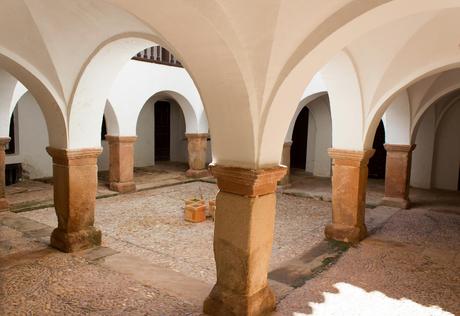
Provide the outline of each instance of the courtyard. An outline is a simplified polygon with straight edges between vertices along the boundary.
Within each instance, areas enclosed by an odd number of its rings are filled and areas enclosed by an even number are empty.
[[[211,217],[200,223],[184,222],[183,213],[184,200],[191,197],[202,197],[206,200],[214,199],[218,189],[211,179],[180,182],[180,173],[149,173],[145,171],[136,175],[145,183],[145,189],[129,194],[112,195],[97,199],[96,206],[95,226],[102,230],[103,238],[101,247],[69,254],[61,253],[49,247],[49,237],[57,222],[54,208],[48,207],[15,213],[5,212],[0,214],[0,270],[1,290],[0,308],[5,315],[42,314],[63,315],[202,315],[202,302],[216,281],[216,275],[213,251],[213,235],[214,223]],[[382,182],[370,180],[365,222],[371,235],[356,247],[324,240],[324,228],[331,218],[330,185],[326,179],[297,174],[293,176],[291,186],[278,189],[274,240],[270,264],[269,282],[277,297],[276,315],[345,315],[375,315],[374,305],[381,305],[381,315],[454,315],[460,312],[460,243],[458,232],[460,225],[460,197],[457,192],[417,190],[413,189],[410,196],[415,206],[409,211],[377,205],[376,200],[383,195]]]

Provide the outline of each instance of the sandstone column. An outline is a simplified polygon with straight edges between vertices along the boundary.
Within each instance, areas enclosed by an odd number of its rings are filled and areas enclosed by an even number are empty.
[[[97,189],[97,158],[100,154],[102,150],[98,148],[67,150],[48,147],[47,150],[53,160],[54,198],[55,208],[58,220],[58,226],[53,232],[51,236],[51,246],[65,252],[73,252],[78,250],[100,245],[101,241],[101,232],[94,227],[94,219],[95,201]]]
[[[368,173],[368,162],[375,150],[360,151],[342,150],[332,148],[328,150],[329,156],[333,159],[332,194],[332,223],[326,226],[325,233],[327,238],[347,242],[354,243],[360,241],[366,236],[367,232],[364,219],[365,215],[365,203]]]
[[[292,141],[284,142],[282,154],[281,165],[283,165],[287,167],[287,171],[285,176],[280,180],[279,184],[282,185],[288,185],[290,182],[290,161]]]
[[[0,212],[9,210],[9,204],[6,198],[5,191],[5,149],[7,144],[9,143],[10,139],[9,137],[1,137],[0,140]]]
[[[206,161],[207,145],[208,133],[195,133],[193,134],[186,134],[188,142],[188,156],[189,168],[186,173],[187,176],[197,178],[206,176],[210,175],[206,167]]]
[[[402,145],[384,144],[385,148],[387,152],[385,182],[385,195],[382,201],[383,205],[407,209],[410,205],[409,196],[409,189],[412,153],[416,145]]]
[[[106,135],[106,139],[109,144],[109,189],[122,193],[134,192],[136,190],[136,186],[134,182],[134,144],[137,138],[136,136],[116,136]]]
[[[217,282],[204,304],[204,313],[211,315],[261,315],[271,312],[275,305],[275,298],[268,284],[267,277],[269,261],[271,254],[274,226],[277,182],[286,174],[286,167],[254,170],[213,165],[210,170],[217,179],[217,184],[220,190],[216,199],[216,212],[214,236],[214,250],[217,272]]]

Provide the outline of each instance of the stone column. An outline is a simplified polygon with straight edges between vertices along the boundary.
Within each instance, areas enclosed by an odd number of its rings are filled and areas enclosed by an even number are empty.
[[[122,193],[134,192],[136,190],[136,186],[134,182],[134,144],[137,138],[136,136],[117,136],[105,135],[109,145],[109,189],[115,191]]]
[[[211,315],[260,315],[267,314],[275,308],[275,298],[268,284],[267,276],[272,247],[275,216],[277,182],[286,174],[286,167],[254,170],[213,165],[210,170],[217,179],[217,184],[220,190],[216,198],[216,206],[214,238],[214,250],[217,272],[217,282],[204,303],[204,313]]]
[[[72,252],[100,245],[101,241],[101,232],[94,227],[94,217],[95,203],[97,188],[97,158],[100,154],[102,150],[98,148],[67,150],[48,147],[47,150],[53,160],[54,200],[55,208],[58,220],[58,227],[52,232],[51,239],[51,246],[65,252]]]
[[[208,137],[208,133],[195,133],[193,134],[186,134],[188,142],[188,156],[189,168],[186,173],[187,176],[195,178],[204,177],[210,175],[206,167],[207,141]]]
[[[10,139],[9,137],[0,137],[0,212],[9,210],[9,204],[6,198],[5,189],[5,149],[7,144],[9,143]]]
[[[332,223],[326,226],[325,233],[327,238],[350,243],[355,243],[363,239],[367,234],[367,230],[365,224],[365,204],[368,173],[368,162],[376,150],[359,151],[341,150],[332,148],[328,150],[329,156],[333,159],[332,176]]]
[[[280,180],[279,184],[284,186],[289,185],[290,181],[290,161],[291,151],[292,141],[290,141],[284,143],[283,148],[281,161],[281,165],[283,165],[287,167],[287,171],[285,176]]]
[[[402,145],[384,144],[385,148],[387,152],[385,182],[385,195],[381,203],[384,205],[406,209],[410,207],[409,194],[409,189],[412,153],[416,145]]]

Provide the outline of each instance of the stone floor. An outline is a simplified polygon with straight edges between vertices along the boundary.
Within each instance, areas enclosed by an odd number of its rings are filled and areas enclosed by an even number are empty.
[[[183,199],[198,195],[211,199],[217,191],[215,184],[202,182],[192,182],[175,185],[168,184],[159,188],[97,200],[96,224],[103,232],[104,247],[71,255],[62,254],[47,247],[48,236],[56,221],[53,208],[48,208],[15,214],[9,212],[0,214],[0,315],[48,314],[63,315],[199,315],[202,301],[215,281],[215,269],[212,251],[212,220],[197,224],[184,222],[182,216]],[[452,315],[460,313],[460,193],[441,191],[410,190],[414,208],[407,210],[377,206],[378,195],[383,193],[382,181],[370,181],[371,193],[376,203],[370,201],[366,214],[366,222],[371,235],[358,246],[350,249],[323,241],[323,227],[330,219],[330,208],[327,179],[299,177],[290,188],[281,190],[278,194],[276,226],[271,264],[270,283],[278,298],[277,315]],[[156,171],[144,170],[147,180]]]
[[[215,267],[212,248],[213,230],[214,225],[211,219],[199,224],[188,223],[183,220],[184,199],[196,196],[203,196],[206,200],[214,199],[218,189],[214,183],[194,182],[184,184],[143,191],[127,195],[120,195],[107,199],[96,200],[96,226],[103,231],[103,245],[127,253],[145,258],[151,262],[197,278],[212,284],[215,280]],[[330,203],[286,195],[278,194],[278,205],[271,267],[276,268],[284,261],[299,255],[305,250],[322,240],[324,225],[330,221]],[[53,227],[57,225],[53,207],[22,213],[23,216]]]
[[[53,206],[53,192],[52,179],[47,178],[38,180],[23,180],[15,184],[6,187],[6,195],[12,211],[17,212],[22,212],[47,207]],[[138,190],[144,190],[153,188],[190,182],[195,180],[186,177],[185,172],[188,166],[184,163],[170,162],[162,162],[152,166],[135,168],[134,173],[134,180]],[[99,181],[97,197],[102,198],[118,195],[118,193],[108,189],[108,171],[101,171],[99,174]]]

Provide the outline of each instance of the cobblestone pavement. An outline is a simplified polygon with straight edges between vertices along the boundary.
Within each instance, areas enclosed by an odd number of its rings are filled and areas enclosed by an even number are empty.
[[[179,299],[134,281],[127,276],[88,262],[83,258],[59,252],[48,248],[42,243],[26,238],[16,231],[2,226],[0,230],[0,241],[8,240],[10,248],[0,247],[0,315],[200,315],[201,306],[194,306]]]
[[[460,315],[460,234],[460,210],[459,197],[457,197],[457,206],[449,208],[440,207],[416,208],[409,210],[399,210],[386,222],[384,226],[362,242],[358,247],[349,249],[335,265],[287,295],[277,308],[277,315],[345,315]]]
[[[154,263],[203,280],[211,284],[215,282],[215,265],[212,245],[214,224],[212,220],[196,224],[186,222],[183,218],[183,210],[184,200],[191,197],[203,195],[206,200],[213,199],[218,191],[215,184],[200,182],[189,183],[97,200],[96,213],[96,226],[103,231],[103,244],[116,250],[142,257]],[[272,269],[278,266],[283,262],[298,255],[323,239],[324,225],[330,221],[330,203],[291,196],[278,194],[275,234],[271,264]],[[21,215],[54,227],[57,225],[55,213],[52,208],[22,213]]]
[[[283,291],[276,310],[277,315],[460,315],[460,195],[438,191],[414,191],[411,195],[415,207],[409,211],[379,206],[366,211],[366,221],[371,235],[358,246],[348,250],[333,264],[327,264],[327,269],[310,279],[298,288],[272,282]],[[151,286],[141,285],[125,274],[108,271],[102,266],[89,263],[81,258],[54,252],[32,263],[26,260],[0,272],[2,282],[0,307],[5,306],[11,314],[47,314],[48,309],[58,314],[127,315],[194,315],[200,313],[200,304],[191,304]],[[203,194],[206,199],[213,198],[217,191],[215,184],[194,182],[97,200],[96,224],[103,232],[103,244],[128,255],[137,256],[153,264],[202,280],[211,285],[215,280],[215,267],[212,250],[213,220],[197,224],[188,223],[183,220],[183,199]],[[271,269],[283,266],[287,260],[298,257],[322,240],[324,225],[330,221],[330,202],[279,193]],[[35,252],[44,251],[43,243],[26,239],[17,232],[0,226],[0,240],[9,240],[0,251],[0,256],[14,256],[11,250]],[[26,217],[54,227],[57,223],[53,208],[20,213]],[[30,289],[22,285],[24,279],[31,280]],[[41,287],[51,289],[46,294]]]

